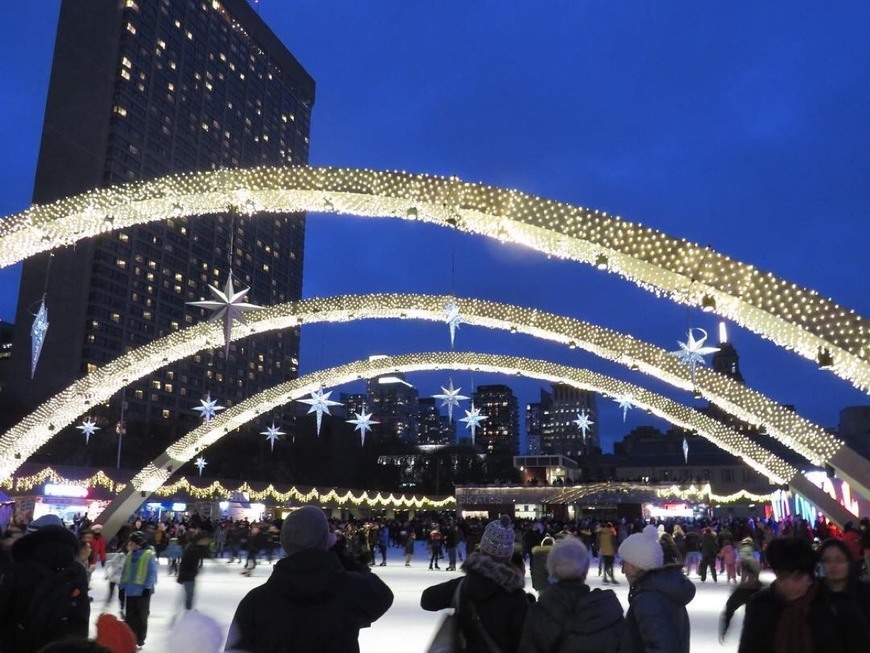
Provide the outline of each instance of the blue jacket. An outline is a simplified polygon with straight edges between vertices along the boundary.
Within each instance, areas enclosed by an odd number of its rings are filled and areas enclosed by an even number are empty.
[[[122,572],[120,586],[125,591],[127,596],[141,596],[145,590],[153,592],[157,579],[158,570],[156,556],[154,550],[149,547],[129,553]],[[137,570],[144,555],[148,558],[143,563],[145,567],[144,582],[136,583]]]
[[[696,589],[693,583],[684,577],[680,566],[674,565],[647,571],[639,577],[629,593],[629,608],[626,615],[626,627],[620,647],[620,653],[641,653],[645,651],[659,651],[671,653],[689,653],[690,639],[690,624],[686,606],[694,598]]]

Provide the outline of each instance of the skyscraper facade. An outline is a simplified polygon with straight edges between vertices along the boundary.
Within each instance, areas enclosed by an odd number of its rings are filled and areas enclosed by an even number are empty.
[[[564,384],[553,383],[550,392],[542,390],[540,402],[527,405],[526,417],[529,437],[540,441],[540,454],[559,454],[577,460],[583,455],[600,448],[598,427],[596,394]],[[585,412],[593,423],[584,435],[575,422],[581,412]]]
[[[96,188],[154,178],[171,173],[254,166],[307,164],[314,81],[245,0],[62,0],[33,198],[35,203],[45,203]],[[227,213],[191,219],[177,218],[107,234],[25,262],[17,307],[17,329],[8,372],[4,404],[15,414],[26,412],[77,379],[134,348],[207,319],[209,312],[185,304],[210,297],[209,286],[223,289],[231,272],[237,289],[250,286],[247,301],[265,306],[300,298],[302,285],[304,215],[249,216],[230,206]],[[298,373],[299,332],[264,334],[197,355],[131,384],[107,406],[93,409],[111,420],[125,401],[127,419],[175,437],[193,427],[198,416],[192,410],[208,393],[226,407]],[[35,376],[30,381],[29,330],[35,308],[45,298],[50,325]]]
[[[499,384],[478,386],[473,395],[474,404],[487,419],[482,422],[476,433],[475,442],[489,452],[493,452],[496,448],[501,448],[515,455],[519,453],[519,412],[517,399],[510,387]]]

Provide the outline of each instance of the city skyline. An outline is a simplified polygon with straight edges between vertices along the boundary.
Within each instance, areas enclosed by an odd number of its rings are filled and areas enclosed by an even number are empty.
[[[864,123],[870,92],[861,82],[870,57],[861,29],[870,11],[856,2],[834,17],[818,11],[780,13],[767,8],[698,8],[686,2],[659,9],[632,3],[617,7],[468,7],[458,1],[445,3],[436,11],[402,5],[295,5],[259,3],[264,20],[318,82],[318,100],[312,116],[310,164],[383,169],[450,175],[604,210],[701,244],[815,290],[863,316],[869,313],[865,212],[870,132]],[[310,214],[307,225],[303,297],[376,292],[424,292],[493,299],[585,319],[676,350],[690,325],[707,329],[715,340],[716,318],[653,296],[621,280],[578,264],[551,260],[533,251],[414,223]],[[13,5],[3,34],[17,58],[0,63],[4,96],[2,143],[16,155],[4,157],[0,216],[29,206],[59,2],[42,2],[38,7]],[[840,408],[867,402],[867,396],[836,377],[734,325],[728,325],[747,384],[824,426],[835,426]],[[302,332],[301,373],[381,353],[446,350],[451,346],[446,325],[372,321],[307,327]],[[597,369],[701,407],[691,396],[577,350],[464,325],[456,335],[456,349],[511,353]],[[637,425],[662,423],[632,410],[623,424],[621,408],[604,397],[597,403],[604,450]],[[516,392],[522,410],[536,399],[540,382],[455,372],[456,387],[506,383]],[[13,319],[19,267],[0,271],[0,319]],[[445,372],[410,376],[424,397],[438,392],[449,377]],[[347,384],[341,391],[360,392],[360,384]]]

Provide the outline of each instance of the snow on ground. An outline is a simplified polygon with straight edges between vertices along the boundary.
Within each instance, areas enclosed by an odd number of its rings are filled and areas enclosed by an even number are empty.
[[[391,588],[395,596],[392,608],[370,628],[361,631],[359,640],[362,653],[411,653],[424,651],[442,618],[441,614],[423,611],[419,606],[420,594],[425,587],[452,578],[456,573],[428,569],[428,560],[424,543],[418,543],[412,567],[405,567],[402,549],[394,548],[389,549],[387,566],[373,569]],[[197,580],[195,608],[216,620],[226,633],[238,602],[251,589],[263,583],[272,571],[269,563],[261,562],[251,577],[241,575],[242,564],[229,564],[224,560],[207,560]],[[734,617],[725,644],[720,646],[718,639],[719,616],[733,587],[722,581],[701,583],[697,576],[693,576],[698,592],[689,607],[692,629],[691,650],[696,652],[719,651],[729,653],[737,651],[743,616],[742,608]],[[166,651],[169,634],[173,620],[183,609],[182,589],[168,573],[167,561],[162,558],[158,586],[152,599],[149,632],[144,652]],[[98,568],[93,575],[91,586],[93,622],[103,610],[108,588],[103,572]],[[617,572],[618,586],[604,585],[597,575],[597,566],[593,560],[588,580],[590,587],[613,588],[627,610],[628,585],[621,573]],[[110,606],[110,612],[118,614],[117,597]],[[530,580],[527,576],[527,589],[532,592]]]

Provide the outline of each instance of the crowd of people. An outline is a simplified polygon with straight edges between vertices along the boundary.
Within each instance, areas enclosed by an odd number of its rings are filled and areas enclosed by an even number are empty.
[[[549,651],[689,651],[690,627],[687,607],[696,594],[696,582],[727,582],[735,585],[720,619],[720,637],[725,637],[735,611],[745,605],[746,615],[740,639],[740,652],[866,652],[870,638],[870,586],[865,579],[870,555],[870,524],[866,518],[840,531],[822,520],[812,525],[800,520],[629,521],[513,520],[506,515],[490,522],[419,513],[412,519],[329,520],[320,508],[306,507],[291,512],[283,521],[211,520],[194,514],[190,519],[134,520],[107,543],[100,526],[83,519],[69,528],[52,514],[5,530],[0,551],[0,653],[36,652],[59,641],[84,641],[88,636],[92,598],[87,587],[96,568],[104,569],[109,589],[101,610],[109,612],[117,594],[118,625],[102,619],[104,633],[123,627],[126,636],[115,639],[143,647],[147,638],[150,601],[156,587],[160,556],[167,559],[166,569],[184,589],[184,609],[194,608],[196,579],[205,559],[244,565],[239,572],[250,576],[263,561],[273,566],[267,579],[240,601],[226,639],[227,651],[358,651],[358,632],[382,616],[392,606],[393,594],[372,568],[392,564],[411,566],[416,542],[426,541],[428,570],[461,570],[463,574],[423,589],[419,605],[426,610],[455,609],[456,650],[507,653]],[[612,589],[591,589],[586,578],[596,567],[604,585],[620,583],[614,571],[618,565],[629,588],[626,612]],[[770,569],[774,579],[769,587],[761,581],[761,570]],[[532,588],[525,587],[527,566]]]

